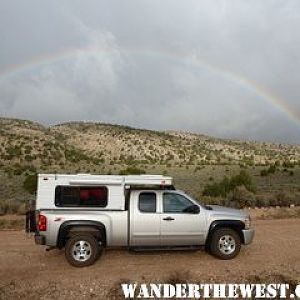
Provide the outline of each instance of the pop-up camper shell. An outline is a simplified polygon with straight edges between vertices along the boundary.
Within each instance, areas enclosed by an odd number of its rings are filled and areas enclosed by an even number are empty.
[[[125,210],[125,199],[126,191],[137,188],[141,188],[174,189],[173,185],[173,181],[171,177],[159,175],[128,175],[124,176],[114,175],[101,175],[79,174],[74,175],[60,174],[39,174],[38,179],[38,188],[36,206],[36,210],[47,209],[57,209],[54,199],[55,199],[55,193],[58,187],[62,186],[95,187],[106,187],[108,192],[108,202],[106,207],[101,210]],[[97,208],[89,208],[92,209],[99,209]]]

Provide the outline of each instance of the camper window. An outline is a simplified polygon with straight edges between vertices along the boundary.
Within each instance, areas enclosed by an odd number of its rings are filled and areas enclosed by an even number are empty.
[[[55,192],[55,205],[62,207],[74,207],[78,206],[83,207],[106,207],[108,199],[108,192],[107,188],[102,186],[92,187],[81,187],[61,186],[57,186]]]

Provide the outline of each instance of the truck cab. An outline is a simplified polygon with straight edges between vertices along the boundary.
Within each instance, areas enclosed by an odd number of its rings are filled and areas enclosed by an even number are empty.
[[[130,246],[133,247],[158,246],[156,247],[172,246],[176,247],[181,246],[199,246],[205,243],[207,229],[206,214],[206,209],[204,209],[194,200],[190,198],[182,192],[174,190],[154,190],[150,191],[136,190],[131,192],[130,211]]]

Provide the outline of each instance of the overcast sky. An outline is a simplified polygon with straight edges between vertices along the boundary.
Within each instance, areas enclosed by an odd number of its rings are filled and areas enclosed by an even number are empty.
[[[73,120],[84,120],[123,124],[145,128],[163,130],[183,130],[223,137],[300,143],[300,0],[294,0],[135,0],[79,1],[0,0],[0,116],[26,118],[46,124],[52,124]],[[280,103],[281,107],[275,106],[274,102]]]

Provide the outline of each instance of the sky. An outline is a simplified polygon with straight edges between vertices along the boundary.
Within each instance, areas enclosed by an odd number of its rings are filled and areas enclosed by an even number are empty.
[[[0,0],[0,116],[28,119],[48,125],[77,120],[103,122],[157,130],[178,130],[229,138],[300,144],[300,0],[147,0],[62,0],[58,1],[22,0]]]

